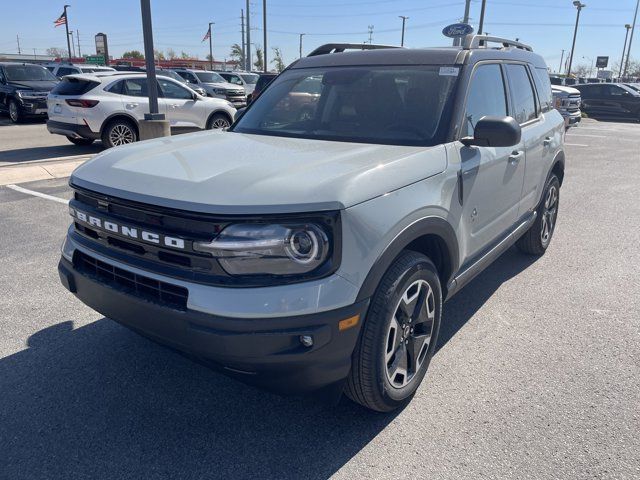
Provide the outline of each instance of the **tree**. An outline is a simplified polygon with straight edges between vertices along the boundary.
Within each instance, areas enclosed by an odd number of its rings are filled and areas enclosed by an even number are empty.
[[[571,73],[577,77],[588,77],[592,66],[588,65],[578,65],[573,68]]]
[[[130,51],[126,51],[122,54],[122,58],[145,59],[144,58],[144,56],[140,51],[136,50],[132,50]]]
[[[165,60],[165,56],[163,52],[160,50],[154,50],[154,55],[157,61],[158,60]]]
[[[260,46],[256,46],[256,56],[257,58],[253,65],[257,69],[255,70],[262,71],[264,68],[264,61],[263,50]]]
[[[238,44],[236,43],[231,46],[231,51],[229,55],[229,57],[233,60],[237,61],[240,65],[244,65],[245,63],[245,56],[243,53],[242,47]]]
[[[56,47],[46,48],[46,54],[50,56],[58,57],[60,58],[67,57],[68,53],[69,52],[65,49],[60,48]]]
[[[166,51],[166,57],[170,60],[174,60],[177,56],[176,52],[171,48],[168,48]]]
[[[275,65],[277,72],[282,72],[286,67],[286,66],[282,57],[282,53],[280,48],[278,47],[274,47],[273,49],[272,47],[273,53],[273,57],[274,57],[271,63]]]
[[[192,56],[188,53],[184,51],[181,51],[180,58],[183,59],[190,59],[191,57]]]

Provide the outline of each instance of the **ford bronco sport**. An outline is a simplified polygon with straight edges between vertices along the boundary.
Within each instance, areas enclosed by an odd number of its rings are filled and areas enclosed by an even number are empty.
[[[62,249],[59,271],[62,283],[86,305],[152,339],[179,349],[240,379],[287,394],[321,390],[332,396],[344,391],[353,400],[377,411],[389,411],[408,402],[422,381],[436,347],[443,303],[514,243],[526,254],[543,255],[552,238],[558,212],[559,190],[564,177],[563,118],[554,108],[545,62],[526,45],[494,37],[467,36],[462,47],[410,49],[365,45],[366,51],[344,51],[364,47],[332,43],[289,66],[228,130],[153,140],[108,150],[78,168],[69,181],[75,192],[70,204],[72,223]],[[309,114],[291,115],[293,94],[311,94]]]

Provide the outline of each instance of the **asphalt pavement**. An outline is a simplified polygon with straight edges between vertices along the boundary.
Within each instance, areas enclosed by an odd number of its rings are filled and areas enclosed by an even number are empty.
[[[398,478],[461,479],[496,478],[574,479],[595,478],[638,479],[640,470],[640,125],[587,121],[567,135],[567,163],[555,235],[547,253],[539,260],[510,250],[446,304],[439,346],[425,381],[408,407],[391,415],[368,412],[345,399],[335,408],[307,399],[278,397],[233,381],[137,335],[85,307],[59,284],[56,265],[69,218],[64,203],[32,195],[28,190],[65,200],[71,195],[64,178],[20,184],[27,192],[0,186],[0,312],[0,479],[251,478],[308,479]]]

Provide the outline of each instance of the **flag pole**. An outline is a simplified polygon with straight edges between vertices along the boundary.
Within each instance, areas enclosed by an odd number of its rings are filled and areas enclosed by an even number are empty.
[[[68,59],[70,64],[72,62],[71,57],[71,47],[70,43],[69,24],[68,19],[67,8],[71,6],[69,5],[64,5],[64,10],[65,24],[67,41],[68,49]]]
[[[210,61],[210,70],[212,71],[214,70],[213,65],[212,45],[212,28],[213,22],[209,22],[209,41]]]

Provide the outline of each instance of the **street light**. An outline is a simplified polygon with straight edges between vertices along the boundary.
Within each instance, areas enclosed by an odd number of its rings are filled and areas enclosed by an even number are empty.
[[[403,16],[401,15],[398,17],[402,19],[402,25],[401,42],[401,46],[404,46],[405,27],[406,20],[410,17],[406,16]]]
[[[571,76],[571,71],[573,56],[575,49],[575,45],[581,10],[586,7],[586,4],[581,3],[579,0],[573,0],[573,4],[577,9],[576,23],[575,26],[573,38],[572,47],[569,59],[569,63],[567,71],[567,76]]]
[[[307,34],[304,33],[300,33],[299,36],[299,58],[303,57],[302,56],[302,48],[303,36]]]
[[[620,65],[619,73],[618,78],[620,81],[625,60],[625,56],[627,43],[629,32],[632,27],[630,24],[625,24],[626,34],[625,33],[625,38]]]
[[[638,13],[640,6],[640,0],[638,0],[636,6],[634,17],[632,24],[631,34],[630,36],[628,48],[625,65],[623,75],[626,78],[628,69],[630,58],[635,29]]]

